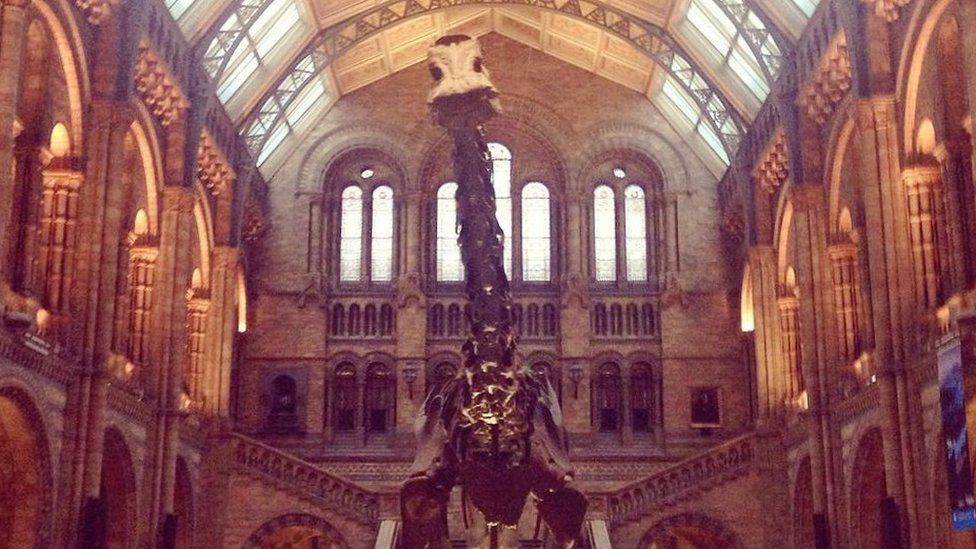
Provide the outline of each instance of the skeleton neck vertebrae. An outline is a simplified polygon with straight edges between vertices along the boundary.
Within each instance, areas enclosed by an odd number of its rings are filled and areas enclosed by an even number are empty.
[[[402,488],[403,546],[407,549],[442,547],[448,540],[447,507],[454,485],[462,486],[465,511],[469,501],[475,515],[468,530],[470,546],[487,548],[516,547],[519,539],[515,530],[530,492],[537,500],[539,517],[547,524],[559,547],[570,548],[579,534],[587,504],[581,493],[567,486],[572,477],[557,399],[548,382],[516,364],[516,334],[512,318],[512,297],[503,265],[503,233],[496,219],[490,160],[481,125],[499,110],[498,93],[491,82],[477,42],[465,35],[442,37],[429,52],[428,63],[435,84],[428,100],[436,122],[447,129],[453,140],[460,245],[465,274],[465,290],[471,306],[471,333],[462,350],[465,360],[461,374],[427,399],[418,422],[418,450],[410,480]]]

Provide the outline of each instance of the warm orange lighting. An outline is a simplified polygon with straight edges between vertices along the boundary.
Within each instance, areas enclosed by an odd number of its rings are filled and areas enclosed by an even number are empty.
[[[62,123],[56,123],[51,132],[49,147],[51,154],[56,158],[61,158],[67,156],[70,151],[70,141],[67,129]]]
[[[133,227],[133,232],[137,235],[146,235],[149,229],[149,225],[147,213],[142,209],[140,209],[136,212]]]
[[[41,308],[36,312],[35,319],[37,326],[37,332],[42,335],[45,331],[51,315],[46,309]]]
[[[247,300],[246,283],[243,274],[239,270],[237,278],[237,315],[238,325],[237,329],[238,333],[245,333],[247,330]]]
[[[747,263],[744,270],[740,300],[740,328],[742,333],[750,333],[755,331],[755,324],[754,301],[751,276],[751,267]]]

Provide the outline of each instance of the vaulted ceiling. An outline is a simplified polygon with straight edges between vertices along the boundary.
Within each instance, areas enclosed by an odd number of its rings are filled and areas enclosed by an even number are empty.
[[[817,6],[818,0],[164,0],[211,76],[214,92],[239,127],[260,166],[273,159],[283,143],[300,138],[341,96],[424,60],[430,43],[443,34],[462,33],[479,36],[493,31],[639,92],[655,103],[697,154],[716,171],[722,171],[762,104],[794,43]]]

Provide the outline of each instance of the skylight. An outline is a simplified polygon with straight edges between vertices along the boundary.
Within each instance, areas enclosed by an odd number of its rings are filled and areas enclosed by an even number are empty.
[[[727,67],[758,100],[763,101],[770,92],[769,81],[778,71],[782,59],[779,50],[763,23],[742,0],[692,0],[686,13],[686,20],[696,34],[694,39],[705,43],[709,52],[720,67]]]
[[[166,6],[170,11],[174,19],[179,20],[196,1],[197,0],[166,0]]]
[[[725,164],[729,165],[729,156],[721,138],[709,122],[703,116],[702,110],[695,104],[691,98],[672,77],[667,77],[664,82],[661,90],[661,94],[669,105],[675,109],[683,117],[683,121],[689,129],[693,129],[704,141],[712,152],[716,154]]]

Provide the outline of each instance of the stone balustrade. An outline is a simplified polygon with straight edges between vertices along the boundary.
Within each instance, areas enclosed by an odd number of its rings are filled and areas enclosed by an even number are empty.
[[[380,499],[378,494],[368,491],[337,477],[314,465],[287,453],[239,434],[231,434],[230,439],[234,447],[235,466],[243,472],[264,481],[268,481],[280,488],[303,497],[307,497],[348,518],[368,526],[377,525],[379,517]]]
[[[609,494],[592,494],[590,498],[605,498],[609,521],[613,524],[636,520],[660,510],[694,498],[704,492],[731,481],[747,473],[755,459],[754,435],[746,435],[713,448]]]

